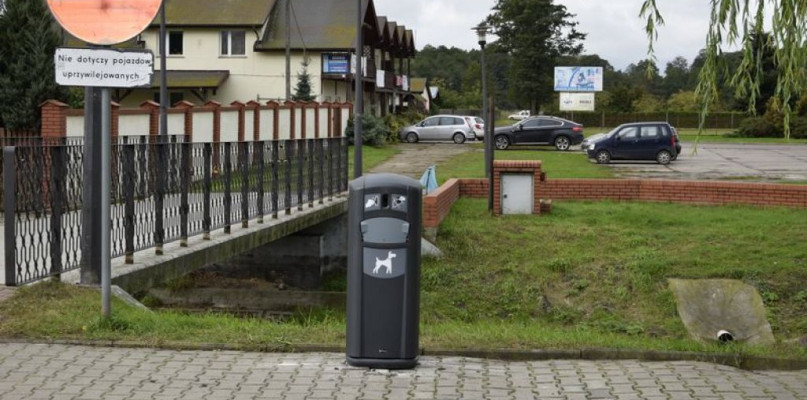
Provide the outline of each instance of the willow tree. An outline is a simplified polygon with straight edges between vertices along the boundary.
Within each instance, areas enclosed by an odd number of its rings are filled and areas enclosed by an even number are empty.
[[[807,42],[807,0],[711,0],[710,26],[707,33],[705,51],[705,63],[700,72],[696,91],[701,103],[701,130],[710,106],[718,96],[718,78],[721,67],[719,61],[723,45],[741,44],[743,55],[740,66],[733,74],[730,81],[738,96],[747,98],[749,111],[754,113],[764,76],[762,47],[755,39],[766,37],[772,42],[766,44],[773,48],[775,64],[778,74],[775,95],[782,107],[785,139],[790,138],[790,120],[793,100],[804,94],[802,88],[807,81]],[[653,45],[658,37],[657,28],[665,23],[655,0],[644,0],[640,16],[647,19],[646,29],[649,39],[648,53],[653,54]],[[766,22],[773,33],[765,35]]]

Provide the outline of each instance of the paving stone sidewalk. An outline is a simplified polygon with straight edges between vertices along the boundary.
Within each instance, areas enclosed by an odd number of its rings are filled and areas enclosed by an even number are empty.
[[[106,399],[198,400],[297,399],[578,399],[807,399],[807,372],[748,372],[724,366],[693,362],[584,361],[562,361],[511,362],[455,357],[423,357],[417,369],[400,371],[374,370],[348,367],[344,362],[344,354],[322,353],[261,353],[226,351],[180,351],[12,343],[0,345],[0,400],[32,399],[65,400]]]

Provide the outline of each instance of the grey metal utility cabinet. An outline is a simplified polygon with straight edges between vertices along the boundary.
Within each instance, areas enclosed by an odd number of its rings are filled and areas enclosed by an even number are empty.
[[[419,351],[419,288],[420,272],[422,188],[419,182],[413,179],[393,174],[374,174],[364,176],[350,182],[349,193],[348,266],[347,295],[347,362],[353,366],[390,369],[413,368],[417,363]]]

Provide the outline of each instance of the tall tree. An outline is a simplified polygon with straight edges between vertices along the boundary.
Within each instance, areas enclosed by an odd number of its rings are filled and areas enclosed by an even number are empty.
[[[739,96],[748,98],[750,104],[754,104],[759,96],[765,70],[759,54],[759,43],[755,43],[755,38],[764,35],[766,25],[772,27],[771,42],[778,74],[775,94],[782,106],[783,121],[785,137],[789,138],[792,100],[802,95],[807,79],[807,72],[804,67],[807,63],[807,0],[773,0],[769,1],[733,0],[711,0],[710,22],[707,34],[704,64],[699,76],[698,92],[701,100],[702,123],[712,103],[719,95],[719,59],[724,44],[741,42],[743,50],[741,65],[736,71],[731,81]],[[657,28],[665,22],[655,0],[644,0],[640,14],[647,20],[646,29],[650,42],[648,51],[653,54],[653,44],[658,34]]]
[[[510,90],[513,101],[522,104],[529,104],[533,112],[538,111],[539,106],[552,99],[552,79],[557,58],[566,55],[579,55],[583,48],[581,42],[586,35],[575,30],[577,23],[572,20],[573,14],[568,13],[564,5],[557,5],[551,0],[498,0],[493,9],[494,13],[488,17],[487,22],[492,26],[499,39],[492,44],[493,50],[509,53],[512,57],[510,72],[511,83]]]
[[[48,99],[62,99],[65,92],[55,82],[54,62],[53,55],[60,42],[60,36],[55,23],[44,1],[18,0],[4,0],[5,11],[0,15],[0,118],[4,121],[6,128],[12,135],[25,133],[38,132],[40,125],[39,104]]]
[[[298,79],[295,88],[295,92],[292,96],[293,101],[304,101],[306,102],[313,101],[316,97],[312,94],[311,79],[307,69],[309,65],[310,61],[307,56],[301,64],[302,68],[298,74]]]
[[[668,98],[674,94],[686,88],[690,71],[688,61],[683,57],[679,56],[667,63],[665,70],[665,75],[663,79],[663,85],[664,97]]]

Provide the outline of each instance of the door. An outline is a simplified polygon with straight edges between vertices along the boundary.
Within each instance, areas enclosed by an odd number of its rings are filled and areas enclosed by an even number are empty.
[[[541,119],[535,118],[537,119],[532,119],[526,120],[520,125],[520,129],[514,132],[514,135],[516,143],[535,143],[539,142],[538,138],[540,135],[540,125]]]
[[[454,130],[458,123],[464,123],[464,120],[460,118],[450,117],[441,117],[440,123],[440,127],[437,139],[442,140],[451,140],[451,136]]]
[[[534,191],[533,184],[534,178],[532,174],[501,174],[501,194],[502,214],[533,214]]]
[[[535,141],[539,143],[549,143],[551,142],[555,132],[563,126],[562,122],[547,118],[539,119],[539,127],[536,133],[535,137]]]
[[[663,136],[660,127],[657,125],[652,125],[650,126],[642,126],[640,130],[640,135],[639,140],[634,151],[634,158],[639,159],[655,159],[658,151],[664,147],[663,142]]]
[[[634,158],[635,148],[639,140],[639,129],[635,126],[631,126],[621,129],[615,136],[613,143],[612,158],[630,159]]]
[[[437,138],[440,126],[440,117],[432,117],[426,119],[423,123],[423,125],[420,130],[420,138],[426,140],[434,140]]]

